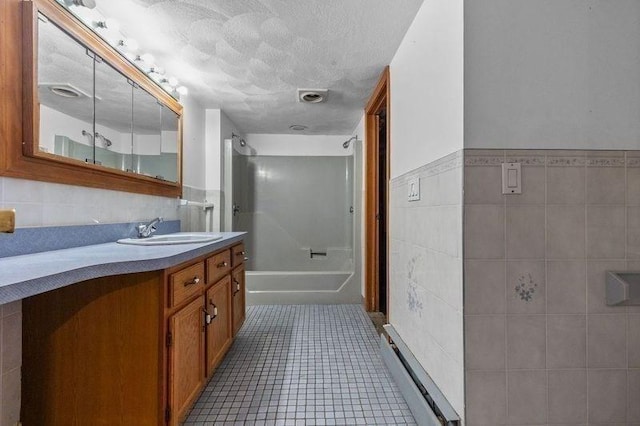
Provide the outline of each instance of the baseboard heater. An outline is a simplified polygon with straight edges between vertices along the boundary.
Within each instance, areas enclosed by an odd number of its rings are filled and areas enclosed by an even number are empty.
[[[432,379],[422,367],[392,326],[388,324],[383,326],[388,336],[381,335],[380,350],[383,359],[406,401],[417,423],[422,426],[459,426],[461,423],[458,415]]]

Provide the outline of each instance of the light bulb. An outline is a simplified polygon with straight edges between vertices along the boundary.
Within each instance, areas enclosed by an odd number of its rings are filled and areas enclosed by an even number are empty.
[[[138,46],[137,42],[133,39],[129,39],[123,38],[125,39],[120,39],[117,43],[117,47],[121,50],[125,50],[130,52],[134,52],[137,50]]]
[[[126,47],[131,51],[136,51],[139,47],[139,46],[138,42],[134,39],[128,38],[130,39],[126,39],[125,44]]]
[[[104,20],[104,24],[106,28],[110,31],[115,32],[119,31],[120,27],[120,25],[115,19],[111,18],[108,18]]]
[[[119,43],[119,37],[108,32],[103,36],[105,39],[111,46],[118,47]]]
[[[141,60],[150,65],[153,64],[154,58],[154,56],[148,53],[146,53],[140,56],[140,58]]]
[[[73,6],[71,5],[85,7],[91,9],[95,8],[96,5],[95,0],[58,0],[59,3],[62,3],[67,5],[68,6]]]
[[[188,88],[184,86],[180,86],[175,90],[181,95],[188,95]]]
[[[154,70],[153,68],[149,73],[149,77],[151,77],[154,81],[159,82],[162,80],[162,75]]]
[[[87,25],[91,27],[93,22],[100,20],[100,17],[94,9],[90,9],[82,6],[73,5],[69,6],[69,10]]]

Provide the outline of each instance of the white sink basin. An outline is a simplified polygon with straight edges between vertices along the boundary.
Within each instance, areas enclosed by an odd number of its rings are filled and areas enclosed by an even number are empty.
[[[218,233],[196,232],[186,233],[188,232],[180,232],[182,233],[177,233],[165,235],[159,235],[146,238],[127,238],[118,240],[117,243],[123,244],[144,246],[167,245],[185,244],[194,243],[204,243],[218,240],[222,238],[222,235]]]

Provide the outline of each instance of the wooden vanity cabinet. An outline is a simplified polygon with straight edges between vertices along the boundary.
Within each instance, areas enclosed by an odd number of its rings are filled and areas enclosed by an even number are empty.
[[[26,426],[105,424],[110,425],[179,425],[228,350],[244,319],[244,268],[241,264],[232,269],[234,246],[225,248],[169,269],[94,279],[28,298],[23,300],[23,375],[21,421]]]
[[[162,270],[94,279],[24,299],[23,304],[23,339],[21,421],[23,426],[112,425],[164,425],[164,407],[163,392],[166,375],[164,360],[163,293]]]

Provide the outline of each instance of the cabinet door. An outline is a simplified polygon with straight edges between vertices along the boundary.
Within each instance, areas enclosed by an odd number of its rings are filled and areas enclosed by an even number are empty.
[[[230,276],[227,276],[211,287],[206,293],[206,309],[211,317],[211,321],[207,327],[206,339],[207,377],[211,376],[225,354],[231,341],[231,288],[230,284],[231,280]]]
[[[233,270],[232,276],[231,289],[232,293],[233,315],[233,335],[235,336],[245,320],[245,274],[244,267],[241,266]]]
[[[197,396],[203,384],[204,378],[204,304],[202,296],[198,298],[169,318],[169,330],[171,334],[169,357],[169,403],[171,411],[171,425],[176,425],[184,417],[192,402]]]

